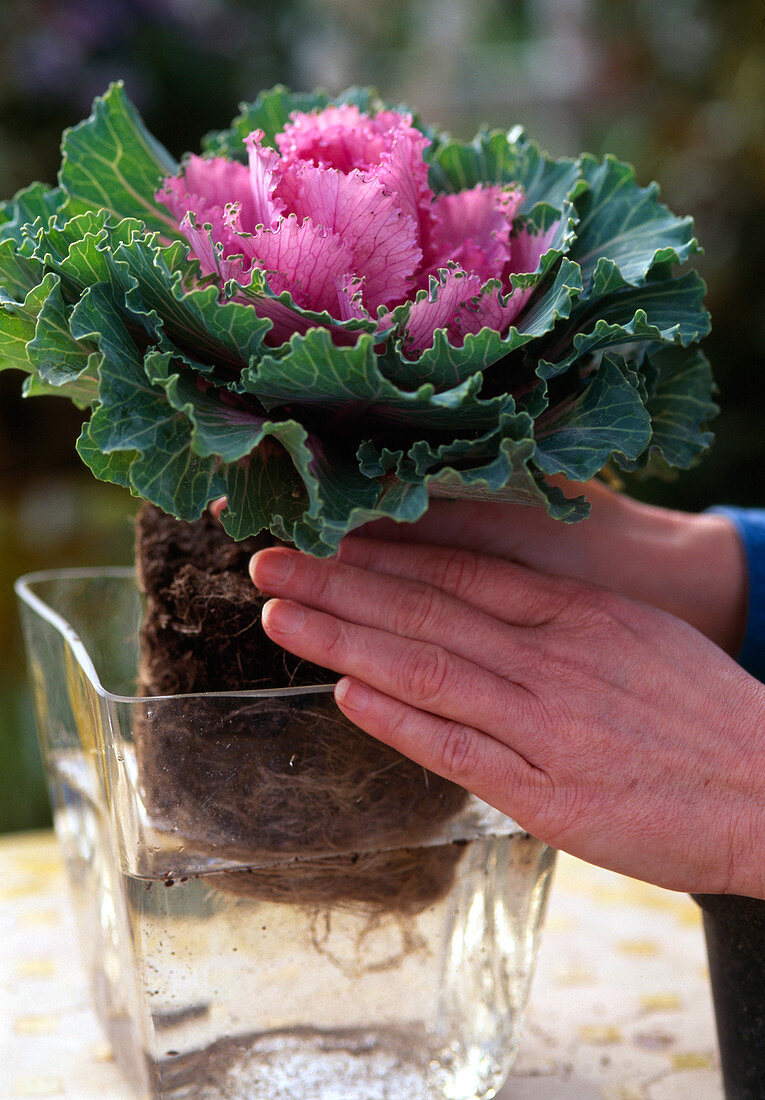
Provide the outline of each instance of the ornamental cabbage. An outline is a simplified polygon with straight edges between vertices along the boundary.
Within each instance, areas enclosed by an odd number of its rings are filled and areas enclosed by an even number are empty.
[[[274,89],[245,106],[228,130],[207,135],[201,156],[189,154],[179,166],[149,133],[118,84],[96,101],[90,118],[64,134],[59,186],[32,185],[3,206],[0,216],[0,366],[23,369],[25,394],[60,394],[91,410],[76,447],[96,477],[123,485],[183,520],[197,519],[211,500],[227,496],[223,524],[235,539],[266,529],[312,554],[332,554],[345,533],[378,516],[413,522],[426,510],[429,495],[492,496],[540,505],[567,522],[587,515],[587,501],[567,498],[548,481],[555,473],[582,482],[611,465],[628,471],[690,466],[710,443],[712,379],[697,342],[709,329],[702,281],[694,271],[678,272],[697,249],[690,218],[676,218],[657,200],[657,187],[638,187],[631,168],[611,157],[549,158],[520,131],[481,133],[467,144],[424,127],[411,113],[386,107],[368,90],[353,89],[334,99]]]

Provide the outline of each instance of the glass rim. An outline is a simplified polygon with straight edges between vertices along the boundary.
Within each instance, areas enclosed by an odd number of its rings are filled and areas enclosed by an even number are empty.
[[[333,692],[335,683],[273,688],[265,688],[143,696],[139,695],[123,695],[110,691],[103,685],[85,645],[70,622],[34,591],[33,586],[42,582],[115,578],[135,581],[135,569],[131,566],[94,566],[59,568],[30,572],[16,578],[13,587],[17,598],[58,631],[70,649],[97,694],[106,701],[120,704],[151,703],[161,701],[221,698],[236,699],[246,698],[251,699],[281,698]]]

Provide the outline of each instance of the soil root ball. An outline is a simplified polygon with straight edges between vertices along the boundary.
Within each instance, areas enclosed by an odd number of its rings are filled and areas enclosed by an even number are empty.
[[[147,504],[138,516],[136,561],[146,606],[141,635],[140,694],[154,697],[134,731],[141,782],[148,810],[159,827],[171,831],[196,853],[239,860],[249,869],[214,875],[216,887],[252,897],[318,906],[354,904],[411,915],[433,904],[449,890],[462,849],[456,845],[426,847],[466,802],[466,792],[361,732],[338,709],[330,692],[251,698],[241,693],[258,689],[331,684],[336,675],[292,656],[267,639],[259,620],[266,597],[253,586],[246,567],[253,552],[274,541],[261,536],[234,543],[209,515],[192,524],[178,521]],[[208,692],[237,694],[190,698],[184,696]]]

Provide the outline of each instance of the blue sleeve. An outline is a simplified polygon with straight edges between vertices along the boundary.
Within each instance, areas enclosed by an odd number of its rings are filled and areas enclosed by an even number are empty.
[[[737,659],[739,664],[759,680],[765,681],[765,510],[728,507],[711,507],[710,512],[724,515],[732,521],[741,539],[747,557],[749,586],[748,613],[744,642]]]

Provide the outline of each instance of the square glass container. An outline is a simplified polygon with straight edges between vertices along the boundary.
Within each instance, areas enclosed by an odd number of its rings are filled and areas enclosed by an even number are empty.
[[[416,767],[349,724],[334,705],[331,685],[149,698],[136,696],[142,604],[131,569],[38,572],[16,582],[41,744],[95,1010],[125,1074],[139,1097],[205,1100],[476,1100],[494,1095],[511,1069],[529,989],[555,853],[487,805]],[[349,797],[343,786],[338,746],[361,765]]]

